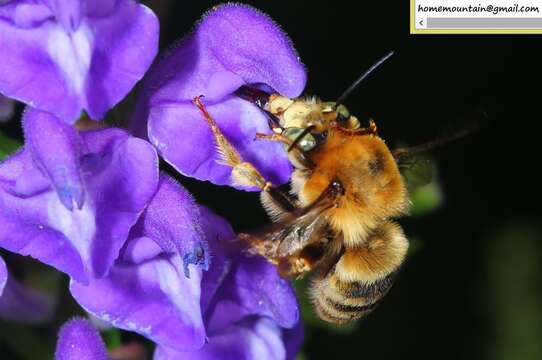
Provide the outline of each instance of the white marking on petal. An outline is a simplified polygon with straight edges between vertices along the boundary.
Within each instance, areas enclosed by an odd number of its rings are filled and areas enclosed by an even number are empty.
[[[96,226],[94,212],[90,199],[86,199],[84,206],[80,209],[74,207],[73,211],[69,211],[60,201],[56,193],[51,193],[48,200],[48,222],[51,227],[63,233],[66,237],[79,253],[85,264],[90,264],[90,259],[93,239],[96,232]]]
[[[286,351],[283,343],[280,337],[280,331],[276,324],[272,323],[269,319],[263,319],[258,321],[250,331],[254,334],[251,336],[247,336],[249,352],[250,354],[254,354],[254,358],[258,358],[262,354],[268,354],[268,359],[284,359],[286,356]]]
[[[109,322],[108,322],[91,313],[87,312],[87,316],[90,321],[94,326],[95,327],[101,331],[111,330],[112,326]]]
[[[83,89],[90,66],[92,57],[93,43],[93,35],[87,24],[82,23],[75,32],[67,33],[61,25],[55,25],[52,29],[47,40],[47,50],[52,59],[57,65],[62,72],[69,86],[79,95],[83,94]]]
[[[200,292],[201,270],[197,267],[193,265],[189,265],[191,277],[188,280],[184,275],[182,270],[182,261],[179,255],[175,255],[170,261],[164,260],[160,260],[156,262],[155,267],[158,276],[160,288],[176,306],[178,309],[187,310],[187,305],[197,307],[200,297]],[[172,263],[179,265],[175,268]]]
[[[102,314],[98,314],[97,317],[106,322],[111,322],[111,316],[107,313],[100,313]]]
[[[167,150],[167,144],[160,141],[160,139],[153,134],[152,129],[150,126],[148,129],[148,135],[149,139],[156,149],[162,152]]]
[[[253,329],[247,329],[246,332],[252,332],[252,334],[247,334],[244,336],[248,350],[246,353],[251,354],[250,358],[257,358],[263,354],[268,354],[269,351],[264,344],[262,339],[260,339],[256,333],[255,335]]]

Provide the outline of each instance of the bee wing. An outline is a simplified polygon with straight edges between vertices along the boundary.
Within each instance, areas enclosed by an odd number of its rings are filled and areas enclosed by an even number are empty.
[[[408,189],[411,191],[422,186],[429,184],[433,179],[435,171],[435,165],[433,161],[428,157],[424,157],[416,156],[409,159],[399,164],[399,169],[404,179]]]
[[[250,246],[249,251],[264,256],[273,262],[277,262],[279,258],[286,257],[300,250],[313,240],[315,241],[321,239],[327,233],[327,221],[322,215],[323,212],[333,206],[336,196],[334,189],[330,185],[327,190],[322,193],[317,200],[307,207],[298,208],[287,214],[280,220],[258,231],[250,233],[239,234],[239,238],[247,242]]]
[[[466,137],[480,130],[485,124],[489,118],[491,109],[486,107],[480,107],[469,113],[464,116],[466,125],[461,128],[450,131],[443,135],[431,141],[410,147],[400,147],[392,150],[392,153],[399,166],[410,161],[412,158],[449,144]]]
[[[433,179],[433,174],[435,169],[435,165],[426,154],[435,149],[439,148],[466,137],[481,129],[484,124],[482,121],[488,117],[487,111],[482,109],[477,109],[465,116],[468,121],[466,125],[459,129],[452,131],[431,141],[410,147],[400,147],[391,151],[410,191],[430,183]]]

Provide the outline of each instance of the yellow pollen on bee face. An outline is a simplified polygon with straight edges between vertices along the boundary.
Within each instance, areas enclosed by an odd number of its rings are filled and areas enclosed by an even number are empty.
[[[283,96],[277,95],[272,95],[269,100],[268,107],[269,107],[269,111],[273,114],[278,115],[280,114],[290,107],[294,102],[295,101],[291,99]]]

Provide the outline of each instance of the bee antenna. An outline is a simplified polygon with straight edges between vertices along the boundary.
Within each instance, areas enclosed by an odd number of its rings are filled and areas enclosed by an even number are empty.
[[[394,54],[394,51],[390,51],[390,52],[380,59],[367,70],[352,83],[342,94],[335,103],[334,108],[335,109],[341,104],[343,103],[346,98],[350,95],[352,91],[356,89],[358,85],[389,58]]]

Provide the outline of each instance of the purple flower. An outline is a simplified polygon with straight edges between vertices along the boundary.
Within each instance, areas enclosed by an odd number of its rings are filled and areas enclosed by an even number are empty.
[[[255,9],[245,5],[227,4],[216,7],[203,18],[192,35],[184,39],[152,67],[145,79],[132,123],[132,128],[138,135],[149,138],[164,159],[182,174],[222,185],[232,185],[230,180],[231,168],[217,162],[218,156],[210,129],[199,112],[191,102],[196,96],[204,95],[208,109],[230,142],[237,148],[244,160],[252,162],[263,175],[276,184],[285,183],[289,178],[291,167],[281,144],[264,141],[254,141],[256,132],[269,133],[268,119],[255,105],[237,97],[233,93],[241,86],[247,84],[263,84],[282,94],[293,97],[298,96],[304,88],[306,77],[304,69],[288,38],[269,17]]]
[[[117,327],[137,332],[157,343],[156,356],[180,356],[179,352],[190,351],[195,358],[220,358],[219,351],[251,357],[255,350],[254,344],[260,344],[269,358],[282,359],[298,350],[300,332],[298,307],[291,285],[277,275],[276,269],[263,258],[245,257],[234,245],[235,235],[228,223],[205,208],[197,206],[189,193],[165,174],[158,178],[157,158],[153,147],[146,141],[132,137],[119,129],[106,129],[79,133],[49,113],[28,108],[23,121],[26,143],[24,148],[0,164],[0,246],[23,255],[30,255],[69,274],[71,278],[70,288],[73,296],[89,313]]]
[[[52,297],[47,294],[31,289],[27,288],[8,275],[6,264],[0,256],[0,318],[21,323],[32,324],[44,323],[50,320],[53,314],[55,303]]]
[[[198,351],[191,353],[188,358],[186,352],[175,352],[174,350],[162,347],[157,348],[154,355],[154,360],[181,360],[185,359],[198,360],[235,360],[244,359],[248,360],[255,359],[262,360],[295,359],[299,349],[302,336],[301,325],[289,331],[280,328],[271,319],[263,317],[248,318],[228,326],[211,336],[208,344]]]
[[[8,274],[6,265],[1,256],[0,258],[0,296],[2,295],[6,284],[8,279]]]
[[[92,119],[100,119],[105,113],[125,96],[150,66],[157,52],[158,42],[158,22],[156,16],[146,7],[132,0],[14,0],[0,3],[0,52],[2,56],[0,63],[0,93],[28,104],[36,108],[49,111],[67,123],[72,123],[79,117],[80,111],[85,109]]]
[[[81,318],[74,318],[65,323],[62,327],[59,333],[55,356],[55,360],[109,360],[105,346],[99,334],[89,321]]]
[[[299,315],[299,309],[292,289],[288,282],[279,277],[275,268],[261,257],[248,257],[234,250],[229,249],[228,242],[222,241],[230,237],[210,236],[209,239],[217,239],[209,244],[214,255],[210,272],[204,273],[201,284],[202,292],[201,306],[203,311],[208,341],[201,349],[190,354],[190,359],[220,360],[237,359],[294,359],[301,346],[303,331]],[[155,360],[171,360],[188,358],[186,354],[159,343],[154,356]],[[202,207],[203,218],[207,222],[204,226],[208,231],[222,222],[221,229],[226,225],[219,217]]]
[[[24,255],[29,255],[66,273],[78,281],[88,283],[92,278],[104,276],[118,255],[132,227],[156,190],[158,178],[158,163],[155,151],[147,142],[130,136],[122,130],[112,129],[85,132],[80,134],[50,114],[33,109],[27,109],[24,120],[26,143],[24,148],[0,164],[0,247]]]
[[[132,231],[129,239],[107,277],[93,281],[86,285],[73,281],[70,286],[74,298],[91,314],[119,328],[135,331],[156,341],[183,349],[194,349],[202,346],[205,340],[205,334],[199,300],[201,293],[199,285],[202,274],[201,266],[183,262],[183,258],[191,258],[182,255],[178,248],[192,248],[195,253],[205,248],[202,230],[198,224],[199,212],[186,190],[168,178],[162,177],[155,197]],[[208,263],[208,253],[201,253],[200,264]],[[181,246],[174,246],[173,243],[187,241]],[[157,227],[158,222],[163,226]]]
[[[70,288],[73,296],[89,313],[120,328],[137,332],[156,342],[159,347],[154,357],[158,359],[192,358],[223,359],[217,349],[232,354],[243,354],[244,358],[249,358],[255,342],[267,344],[268,348],[259,348],[274,359],[285,359],[286,349],[291,353],[297,352],[300,337],[281,338],[286,331],[293,331],[300,336],[298,306],[293,291],[288,282],[279,277],[274,267],[261,258],[248,258],[230,247],[235,236],[229,224],[205,208],[197,207],[182,187],[163,175],[157,193],[132,231],[129,239],[107,277],[95,280],[86,285],[72,281]],[[192,259],[200,256],[200,248],[211,254],[212,258],[208,271],[202,271],[208,260],[199,261],[200,267],[182,260],[188,259],[177,250],[188,246],[196,253]],[[201,239],[202,234],[208,243],[193,247],[196,239]],[[174,239],[188,244],[171,247]],[[160,232],[150,225],[158,223],[162,224]],[[239,335],[249,336],[240,340]],[[296,330],[286,330],[297,326]]]
[[[132,0],[14,0],[0,3],[0,49],[4,55],[0,67],[0,93],[29,104],[22,119],[26,146],[0,164],[0,247],[19,254],[31,256],[68,274],[72,296],[88,313],[116,327],[141,334],[156,343],[155,359],[294,359],[303,335],[296,298],[289,282],[279,277],[275,267],[260,257],[251,257],[241,252],[234,232],[226,221],[195,203],[191,195],[170,177],[159,174],[157,152],[151,144],[116,128],[79,132],[72,126],[82,110],[97,120],[126,95],[150,65],[157,51],[158,23],[152,11]],[[235,96],[235,91],[242,85],[260,85],[291,97],[300,95],[306,82],[305,71],[288,39],[268,17],[249,6],[228,4],[215,8],[201,22],[192,36],[186,38],[154,67],[144,84],[133,123],[134,129],[151,141],[162,156],[183,174],[229,186],[231,169],[216,162],[218,158],[211,132],[191,99],[204,94],[207,106],[230,141],[236,146],[245,160],[253,163],[269,180],[279,185],[287,181],[292,168],[280,143],[252,141],[257,132],[270,132],[265,115],[253,104]],[[107,353],[98,333],[88,322],[78,319],[69,322],[60,330],[56,359],[107,359]],[[41,308],[39,294],[32,294],[9,277],[4,262],[0,259],[0,315],[36,322],[36,311],[47,315],[47,308]],[[25,315],[22,311],[27,304],[31,309]]]

